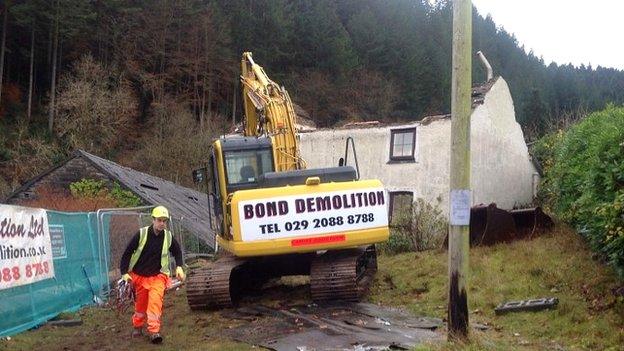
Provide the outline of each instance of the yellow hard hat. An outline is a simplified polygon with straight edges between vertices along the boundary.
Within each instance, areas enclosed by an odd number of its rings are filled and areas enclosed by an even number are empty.
[[[156,206],[152,211],[152,217],[157,218],[169,218],[169,213],[167,209],[163,206]]]

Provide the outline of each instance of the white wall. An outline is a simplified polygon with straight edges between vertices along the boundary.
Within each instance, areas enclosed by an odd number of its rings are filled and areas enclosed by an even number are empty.
[[[344,156],[345,143],[348,136],[354,137],[362,179],[373,178],[380,179],[389,191],[412,191],[415,198],[421,198],[440,208],[444,213],[448,213],[448,208],[451,120],[446,118],[433,121],[426,125],[419,122],[399,125],[367,128],[322,130],[301,134],[301,153],[308,164],[308,168],[337,166],[339,158]],[[533,175],[536,171],[529,158],[527,149],[520,126],[516,123],[513,105],[507,84],[499,77],[486,96],[483,104],[474,108],[471,123],[471,143],[473,204],[496,202],[500,208],[511,208],[515,205],[531,203],[533,198]],[[389,162],[391,129],[416,127],[415,162],[395,163]],[[352,154],[348,163],[352,164]]]
[[[472,167],[471,182],[473,189],[473,204],[496,202],[499,207],[508,209],[518,206],[530,205],[533,201],[534,191],[534,180],[538,181],[537,171],[531,161],[520,125],[516,121],[513,103],[507,83],[500,77],[486,95],[484,103],[473,110],[471,130],[471,149]]]

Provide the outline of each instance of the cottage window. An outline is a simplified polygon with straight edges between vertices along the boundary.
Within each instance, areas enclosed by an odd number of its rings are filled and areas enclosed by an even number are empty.
[[[393,192],[389,192],[389,220],[391,226],[405,226],[411,224],[413,200],[413,193],[408,191],[395,191]]]
[[[392,161],[414,161],[415,159],[414,155],[415,147],[416,128],[408,128],[406,129],[399,129],[391,130],[391,136],[390,159]]]

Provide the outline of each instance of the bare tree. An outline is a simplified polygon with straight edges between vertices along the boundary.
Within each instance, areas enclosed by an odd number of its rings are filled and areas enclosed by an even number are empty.
[[[135,111],[134,98],[126,80],[118,76],[114,69],[103,67],[90,56],[85,56],[75,63],[73,70],[60,76],[56,112],[55,132],[59,139],[72,148],[80,148],[90,151],[96,150],[101,153],[106,153],[118,147],[127,135]]]
[[[191,180],[186,170],[189,165],[201,164],[205,154],[205,150],[210,146],[210,142],[221,127],[218,123],[227,121],[226,117],[214,115],[207,116],[206,130],[199,130],[199,124],[190,111],[189,106],[176,102],[174,97],[166,97],[162,103],[158,102],[154,103],[152,123],[147,124],[148,132],[140,142],[140,146],[134,153],[134,159],[131,166],[137,169],[148,169],[153,174],[175,182],[190,185]],[[166,130],[161,129],[163,125],[167,126]]]

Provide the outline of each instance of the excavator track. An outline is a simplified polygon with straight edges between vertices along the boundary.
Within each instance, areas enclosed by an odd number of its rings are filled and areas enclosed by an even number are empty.
[[[213,262],[209,266],[193,270],[189,277],[187,285],[187,298],[190,308],[194,310],[203,309],[216,309],[235,306],[246,293],[260,290],[264,283],[273,278],[291,275],[305,275],[309,274],[310,261],[315,254],[295,254],[248,258],[240,258],[230,255],[220,258]]]
[[[245,264],[246,260],[230,256],[226,256],[216,260],[209,266],[196,269],[192,271],[188,278],[187,285],[187,298],[189,306],[193,310],[208,309],[217,309],[233,306],[237,298],[237,291],[236,286],[231,286],[232,281],[231,278],[233,271]]]
[[[329,251],[313,260],[311,264],[310,275],[310,283],[312,300],[320,302],[334,300],[358,301],[367,290],[377,269],[376,253],[374,245],[364,248]]]
[[[270,278],[291,275],[310,274],[310,284],[312,300],[320,302],[333,300],[358,301],[367,290],[377,269],[376,252],[374,246],[328,251],[321,255],[309,254],[275,256],[259,258],[238,258],[234,256],[226,256],[212,262],[209,266],[193,270],[187,281],[187,298],[189,306],[193,310],[226,308],[234,306],[245,293],[252,289],[260,287]]]

